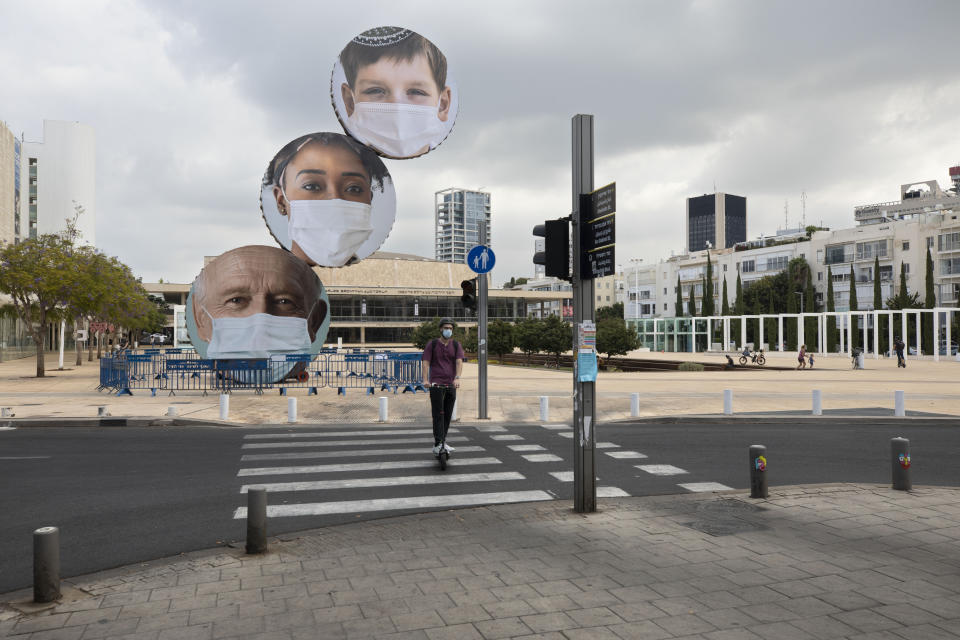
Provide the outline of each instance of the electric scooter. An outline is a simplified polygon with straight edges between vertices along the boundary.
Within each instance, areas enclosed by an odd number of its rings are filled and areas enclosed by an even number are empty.
[[[436,455],[441,471],[446,469],[449,456],[449,452],[445,444],[445,434],[443,434],[441,438],[440,447],[439,451]],[[445,396],[449,391],[451,387],[447,385],[437,385],[435,384],[431,386],[440,389],[440,415],[441,425],[444,424],[445,415],[443,411]]]

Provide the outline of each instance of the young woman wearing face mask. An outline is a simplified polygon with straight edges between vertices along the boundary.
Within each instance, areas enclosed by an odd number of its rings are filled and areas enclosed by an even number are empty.
[[[383,181],[389,174],[379,157],[371,150],[340,134],[330,133],[313,133],[301,137],[286,145],[271,162],[264,178],[264,186],[271,186],[278,213],[286,218],[291,252],[312,266],[340,267],[357,261],[356,251],[374,232],[371,220],[371,207],[374,191],[383,192]]]

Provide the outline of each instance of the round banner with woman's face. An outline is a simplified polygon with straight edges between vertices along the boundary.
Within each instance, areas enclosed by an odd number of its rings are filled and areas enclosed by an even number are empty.
[[[368,256],[380,247],[391,231],[396,215],[396,197],[391,178],[381,159],[369,148],[342,134],[321,132],[304,135],[285,145],[269,163],[261,184],[261,211],[269,230],[280,245],[311,266],[338,267],[352,264]]]
[[[288,251],[268,246],[245,246],[228,251],[209,262],[193,282],[186,304],[186,324],[190,339],[202,359],[271,359],[284,361],[286,355],[299,354],[316,355],[322,346],[330,326],[330,308],[328,296],[318,276],[308,265]],[[290,369],[274,368],[286,376]]]
[[[363,32],[349,42],[335,62],[331,80],[331,99],[337,116],[347,133],[362,143],[368,145],[385,157],[402,159],[420,156],[437,147],[451,133],[459,108],[459,94],[448,70],[446,57],[433,43],[415,32],[399,27],[378,27]]]

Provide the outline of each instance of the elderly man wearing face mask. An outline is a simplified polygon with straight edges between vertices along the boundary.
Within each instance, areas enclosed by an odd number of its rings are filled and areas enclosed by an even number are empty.
[[[195,281],[191,297],[192,315],[200,342],[196,347],[201,356],[212,359],[247,359],[268,358],[273,355],[311,352],[312,344],[326,335],[327,305],[322,284],[316,274],[301,260],[282,249],[264,246],[246,246],[228,251],[207,264]]]

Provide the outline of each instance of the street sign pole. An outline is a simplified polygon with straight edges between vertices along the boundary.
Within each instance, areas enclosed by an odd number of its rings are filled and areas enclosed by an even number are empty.
[[[581,216],[588,213],[581,211],[581,194],[591,193],[594,188],[594,166],[593,115],[575,115],[572,121],[572,161],[573,293],[575,329],[581,327],[586,322],[592,323],[594,319],[594,281],[591,273],[583,273],[581,257],[583,250],[581,228]],[[577,368],[578,346],[575,330],[573,339],[574,359],[573,393],[574,423],[574,508],[577,513],[596,512],[596,484],[594,451],[596,415],[595,402],[595,382],[580,382]]]
[[[488,351],[487,338],[488,298],[488,273],[478,274],[478,348],[478,419],[484,420],[488,419],[487,404],[488,399],[487,378]],[[480,245],[488,246],[487,237],[486,220],[478,222],[478,239]]]

